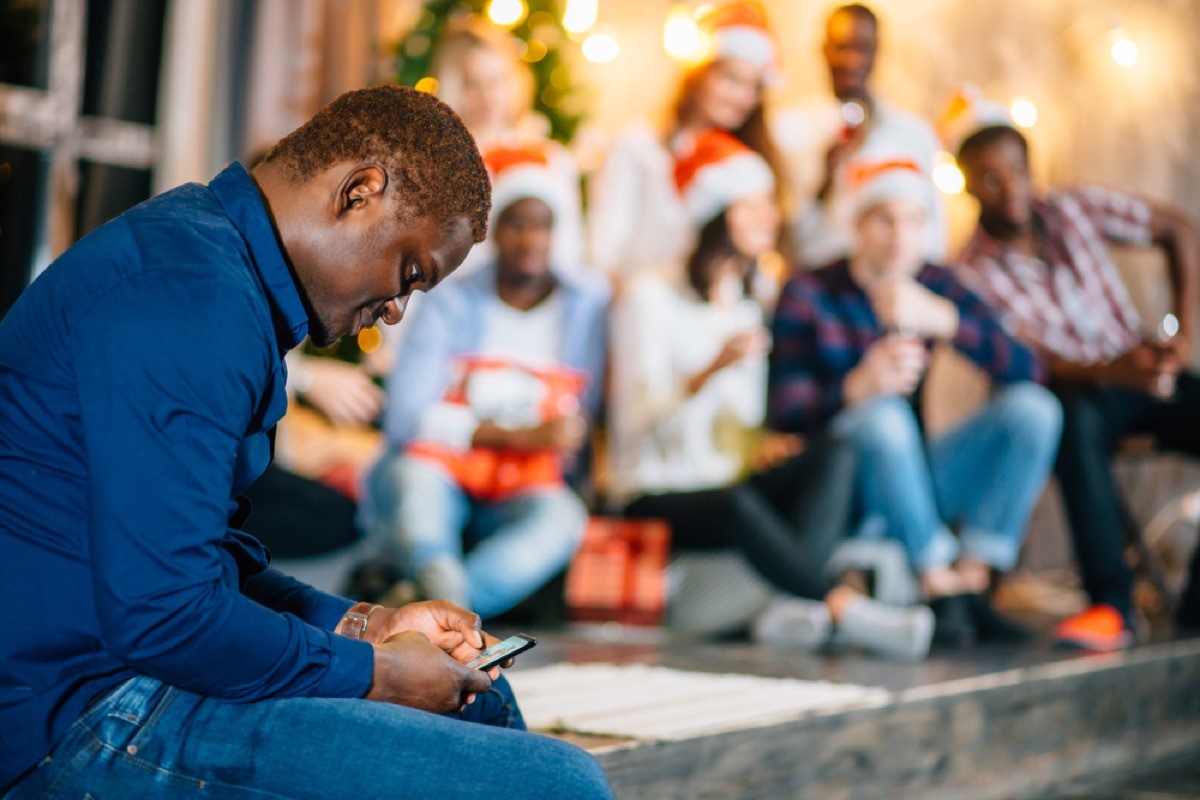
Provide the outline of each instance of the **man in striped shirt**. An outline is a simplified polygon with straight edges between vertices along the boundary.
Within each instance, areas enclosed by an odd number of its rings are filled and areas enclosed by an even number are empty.
[[[1160,446],[1200,456],[1200,428],[1194,424],[1200,409],[1200,376],[1188,371],[1200,261],[1200,243],[1193,225],[1183,212],[1116,191],[1091,187],[1035,195],[1030,178],[1027,141],[1014,127],[994,123],[965,138],[958,152],[970,192],[980,203],[979,227],[959,258],[961,279],[995,309],[1009,329],[1043,354],[1064,408],[1064,428],[1057,469],[1083,582],[1093,607],[1062,622],[1055,632],[1060,642],[1100,650],[1118,649],[1132,644],[1132,576],[1123,556],[1123,530],[1109,457],[1126,434],[1154,434]],[[1157,323],[1141,320],[1107,250],[1109,243],[1164,249],[1173,291],[1173,313]],[[1194,576],[1200,566],[1200,552],[1192,564],[1193,579],[1179,611],[1180,623],[1200,624],[1200,586]]]

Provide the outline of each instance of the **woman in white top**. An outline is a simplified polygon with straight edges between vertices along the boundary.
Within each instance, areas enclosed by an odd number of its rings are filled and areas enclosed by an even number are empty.
[[[766,355],[770,345],[760,308],[752,298],[756,259],[773,248],[780,220],[772,173],[764,160],[724,130],[702,132],[693,150],[676,164],[675,174],[683,205],[702,232],[684,267],[670,275],[648,272],[632,280],[618,302],[613,318],[611,430],[614,498],[628,517],[665,519],[671,525],[673,547],[702,549],[738,547],[761,574],[786,593],[818,602],[782,601],[769,610],[770,628],[762,630],[762,638],[816,648],[836,625],[845,639],[886,655],[917,660],[927,654],[933,619],[927,608],[901,609],[876,603],[827,573],[825,566],[847,528],[857,466],[852,447],[838,440],[814,441],[806,449],[796,436],[762,432],[766,394]]]
[[[680,263],[694,244],[697,230],[675,191],[672,175],[675,156],[687,151],[698,133],[714,127],[728,130],[775,168],[778,159],[764,118],[763,89],[775,73],[775,48],[759,3],[735,2],[722,4],[699,21],[711,43],[709,59],[685,75],[670,122],[663,132],[641,122],[618,136],[599,172],[589,182],[588,232],[590,263],[619,285],[632,276],[666,263]]]

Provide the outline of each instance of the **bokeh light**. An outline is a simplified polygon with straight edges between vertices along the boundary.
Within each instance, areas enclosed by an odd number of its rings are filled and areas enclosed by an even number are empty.
[[[528,9],[524,0],[490,0],[487,11],[489,19],[494,23],[503,27],[513,27],[522,21],[528,13]]]
[[[1038,110],[1035,104],[1027,97],[1018,96],[1012,99],[1009,107],[1010,115],[1017,126],[1028,129],[1033,127],[1036,123],[1038,119]]]
[[[605,33],[596,33],[587,37],[582,44],[582,51],[585,58],[594,63],[607,63],[616,59],[620,53],[620,47],[617,41],[612,35]]]
[[[950,153],[942,151],[935,154],[932,172],[932,179],[936,187],[945,194],[950,195],[961,194],[965,188],[965,178],[954,158]]]

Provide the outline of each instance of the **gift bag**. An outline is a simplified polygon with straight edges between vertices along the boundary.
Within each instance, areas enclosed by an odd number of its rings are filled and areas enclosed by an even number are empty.
[[[574,621],[612,621],[633,625],[655,625],[660,623],[666,604],[665,572],[669,556],[670,528],[663,520],[640,520],[609,517],[590,517],[582,543],[567,572],[565,591],[568,615]]]

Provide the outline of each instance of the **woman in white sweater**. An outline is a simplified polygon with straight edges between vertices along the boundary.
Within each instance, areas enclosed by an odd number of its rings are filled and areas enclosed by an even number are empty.
[[[738,548],[764,577],[797,599],[776,604],[767,613],[771,623],[759,628],[763,638],[816,648],[837,628],[843,639],[888,656],[918,660],[927,653],[933,621],[928,608],[898,608],[877,603],[826,571],[826,564],[847,527],[857,465],[851,446],[836,440],[801,442],[797,437],[762,431],[766,391],[766,355],[771,344],[753,290],[756,260],[774,247],[780,219],[772,173],[764,160],[727,132],[714,129],[696,136],[695,145],[675,163],[675,178],[682,202],[702,233],[683,268],[645,273],[631,282],[615,308],[613,321],[611,430],[614,498],[628,517],[665,519],[671,525],[674,548]]]
[[[676,194],[672,173],[675,158],[692,147],[697,134],[714,127],[729,131],[774,167],[779,160],[765,120],[764,89],[776,73],[776,47],[760,3],[737,0],[713,6],[698,22],[711,43],[706,59],[683,75],[675,105],[661,129],[640,121],[617,135],[600,170],[589,180],[588,231],[590,264],[611,278],[616,288],[648,269],[683,259],[696,241],[697,228]]]

